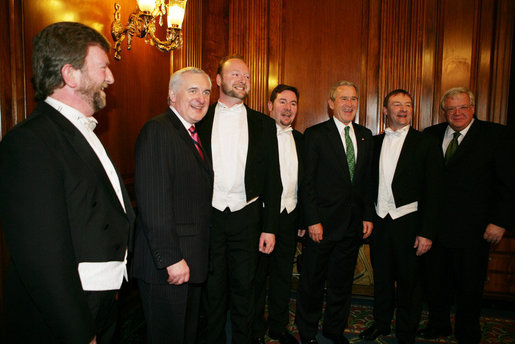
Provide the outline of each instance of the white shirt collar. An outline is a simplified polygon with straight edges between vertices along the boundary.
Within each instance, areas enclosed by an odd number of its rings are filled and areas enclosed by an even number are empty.
[[[349,131],[351,132],[349,133],[354,133],[354,129],[352,123],[354,122],[349,122],[347,125],[342,122],[335,117],[333,115],[333,119],[340,133],[344,133],[346,127],[350,127]]]
[[[465,136],[473,123],[474,123],[475,120],[474,117],[467,127],[460,131],[460,136],[461,138]],[[455,130],[450,127],[450,125],[447,125],[445,135],[452,138],[455,131]]]
[[[186,129],[186,130],[190,130],[189,129],[193,124],[190,123],[186,121],[183,117],[179,115],[178,111],[171,105],[169,106],[172,111],[177,117],[181,122]]]
[[[406,136],[409,130],[410,125],[408,125],[396,130],[394,130],[389,127],[385,129],[385,134],[388,135],[399,137],[404,136]]]
[[[277,132],[277,136],[278,135],[285,133],[288,133],[293,131],[293,127],[292,129],[291,125],[286,128],[282,128],[281,126],[276,123]]]
[[[233,107],[228,107],[228,106],[219,101],[217,102],[217,106],[220,110],[227,111],[242,111],[243,107],[244,109],[244,104],[243,102],[232,106]]]
[[[59,112],[75,126],[78,127],[82,127],[89,130],[93,130],[98,122],[93,116],[87,116],[82,113],[78,110],[52,97],[48,96],[44,101],[51,106]]]

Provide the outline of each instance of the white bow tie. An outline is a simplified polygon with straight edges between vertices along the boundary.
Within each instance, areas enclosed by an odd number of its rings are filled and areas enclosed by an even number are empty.
[[[286,134],[287,133],[292,132],[293,129],[290,127],[283,129],[279,129],[277,132],[278,135],[282,134]]]
[[[79,121],[87,128],[93,131],[98,123],[98,122],[95,118],[91,116],[89,117],[81,116],[80,118],[79,116]]]
[[[398,130],[394,131],[390,128],[386,128],[385,133],[386,135],[391,136],[398,136],[402,135],[402,130]]]

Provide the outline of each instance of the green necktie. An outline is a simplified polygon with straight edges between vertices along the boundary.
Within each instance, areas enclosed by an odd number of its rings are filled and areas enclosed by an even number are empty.
[[[446,165],[456,151],[458,147],[458,138],[461,134],[457,131],[453,133],[453,138],[449,144],[445,153],[445,163]]]
[[[354,171],[355,165],[355,158],[354,147],[351,139],[349,133],[350,127],[348,126],[346,128],[345,126],[345,131],[346,153],[346,157],[348,165],[350,175],[351,183],[353,180]]]

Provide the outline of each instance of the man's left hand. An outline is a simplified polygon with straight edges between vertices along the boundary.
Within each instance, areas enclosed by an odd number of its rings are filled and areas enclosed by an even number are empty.
[[[487,225],[483,238],[489,243],[495,245],[499,243],[503,236],[505,232],[504,228],[491,223]]]
[[[416,236],[414,247],[415,248],[417,249],[416,254],[418,256],[420,256],[424,254],[429,251],[429,250],[432,246],[432,240],[426,238],[421,236]]]
[[[268,233],[262,232],[259,241],[259,251],[266,254],[270,254],[273,250],[275,245],[275,235],[271,233]]]

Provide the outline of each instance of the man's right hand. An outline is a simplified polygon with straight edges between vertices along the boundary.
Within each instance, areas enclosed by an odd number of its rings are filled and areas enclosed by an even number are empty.
[[[319,243],[323,238],[323,227],[321,223],[319,223],[312,225],[308,226],[309,236],[314,242]]]
[[[96,335],[90,342],[89,344],[97,344],[96,337]]]
[[[180,285],[189,281],[190,273],[189,267],[184,259],[174,264],[167,267],[167,271],[169,277],[167,281],[170,284],[176,285]]]

